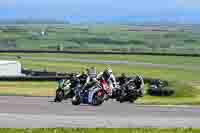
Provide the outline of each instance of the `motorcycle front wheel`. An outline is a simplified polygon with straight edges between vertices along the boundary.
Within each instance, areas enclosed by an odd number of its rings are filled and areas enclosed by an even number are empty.
[[[81,104],[81,100],[79,96],[74,96],[72,99],[72,104],[75,105],[80,105]]]
[[[130,103],[135,103],[135,101],[139,98],[135,96],[136,97],[130,97],[129,100]]]
[[[98,92],[94,94],[96,95],[93,96],[92,102],[92,105],[97,106],[102,104],[104,100],[103,101],[104,95],[104,93],[102,92],[99,93],[103,93],[101,94],[103,95],[99,96],[98,95],[99,92]]]

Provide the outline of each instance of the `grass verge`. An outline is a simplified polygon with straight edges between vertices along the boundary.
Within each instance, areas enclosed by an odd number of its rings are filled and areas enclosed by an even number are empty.
[[[160,56],[142,55],[114,55],[110,54],[106,55],[86,54],[58,54],[50,53],[52,54],[46,53],[35,54],[27,53],[0,53],[0,57],[3,56],[14,56],[35,57],[56,58],[68,58],[83,59],[87,59],[106,60],[115,60],[126,61],[135,62],[133,61],[140,62],[150,63],[159,64],[168,64],[175,65],[179,64],[188,66],[199,65],[200,65],[200,61],[199,59],[200,57],[190,57],[172,56]]]
[[[109,65],[109,66],[111,66],[115,75],[118,75],[122,73],[126,73],[128,75],[132,75],[139,74],[144,76],[145,77],[160,78],[166,80],[178,80],[182,81],[182,80],[186,81],[191,80],[189,81],[194,81],[200,79],[200,71],[192,70],[171,69],[165,68],[154,68],[148,67],[150,68],[138,66],[120,65]],[[42,69],[47,68],[48,71],[52,71],[69,72],[75,72],[80,71],[86,68],[87,67],[95,66],[97,68],[97,72],[100,72],[104,70],[108,65],[107,64],[84,63],[76,62],[57,62],[41,61],[23,60],[19,60],[25,68],[30,69]]]
[[[165,97],[151,96],[146,93],[144,97],[143,98],[139,98],[136,102],[136,104],[155,105],[199,105],[200,103],[200,90],[193,87],[185,83],[180,82],[176,81],[178,82],[170,82],[170,88],[174,89],[175,91],[175,95],[167,97]],[[56,82],[0,82],[0,95],[5,95],[22,96],[20,95],[27,96],[55,96],[55,91],[57,87],[57,86]],[[147,89],[147,84],[145,87],[146,91]]]
[[[27,81],[29,82],[0,82],[0,95],[11,95],[16,96],[20,95],[27,96],[53,96],[55,95],[55,91],[57,86],[56,87],[56,82],[31,82]]]
[[[140,104],[151,105],[200,105],[200,90],[184,82],[176,81],[173,81],[169,82],[169,88],[174,90],[175,92],[175,94],[171,96],[162,97],[158,96],[151,96],[146,93],[144,97],[137,100],[136,103]],[[147,86],[145,86],[145,90],[147,90]]]

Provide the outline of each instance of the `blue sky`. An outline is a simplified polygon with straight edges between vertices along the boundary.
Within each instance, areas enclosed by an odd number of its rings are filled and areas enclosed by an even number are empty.
[[[126,19],[133,16],[133,17],[142,18],[146,20],[154,18],[159,19],[169,19],[196,20],[196,21],[200,20],[199,13],[200,15],[200,0],[0,0],[0,19],[11,18],[37,18],[42,19],[40,18],[58,19],[87,20],[95,20],[122,19]]]

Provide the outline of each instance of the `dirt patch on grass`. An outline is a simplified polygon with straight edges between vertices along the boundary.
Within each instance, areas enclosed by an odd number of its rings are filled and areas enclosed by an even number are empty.
[[[13,86],[8,86],[4,85],[6,86],[0,86],[0,90],[15,89],[17,88]]]

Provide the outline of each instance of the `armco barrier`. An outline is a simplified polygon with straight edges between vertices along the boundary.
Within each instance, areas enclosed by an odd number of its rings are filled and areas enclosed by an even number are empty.
[[[24,70],[23,68],[22,72],[23,74],[31,76],[67,76],[70,74],[66,73],[62,73],[54,72],[42,71],[28,70]]]
[[[40,71],[30,70],[26,69],[22,69],[22,73],[27,76],[3,76],[1,77],[0,75],[0,81],[56,81],[62,79],[66,79],[70,78],[72,73],[62,73],[56,72]],[[158,80],[160,79],[149,78],[145,77],[147,78],[144,78],[144,82],[146,83],[150,83],[150,81],[154,80]],[[119,76],[117,76],[116,78],[118,81]],[[129,77],[130,78],[133,76]],[[165,82],[167,82],[166,80]]]
[[[0,50],[0,53],[59,53],[74,54],[105,54],[103,55],[108,54],[124,55],[145,55],[160,56],[181,56],[196,57],[200,57],[200,54],[190,54],[174,53],[161,53],[145,52],[103,52],[87,51],[55,51],[39,50]]]
[[[2,76],[1,78],[0,76],[0,81],[57,81],[61,79],[68,79],[71,77],[69,76]],[[155,79],[149,78],[144,78],[144,82],[147,83],[148,83],[152,80],[156,80]]]
[[[25,77],[17,76],[2,76],[4,77],[0,77],[0,81],[57,81],[61,79],[67,79],[70,77],[68,76],[23,76]]]

